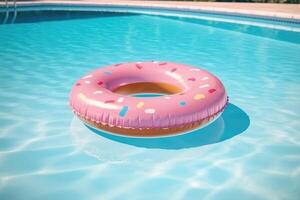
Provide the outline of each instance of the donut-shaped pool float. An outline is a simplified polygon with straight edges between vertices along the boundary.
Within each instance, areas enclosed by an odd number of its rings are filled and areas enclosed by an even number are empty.
[[[70,101],[70,105],[75,114],[85,123],[94,128],[103,130],[110,133],[123,136],[142,137],[152,137],[165,136],[184,133],[203,126],[207,124],[221,114],[227,104],[228,98],[223,85],[219,79],[207,71],[197,68],[175,63],[165,62],[141,62],[117,64],[95,70],[77,81],[71,92]],[[135,95],[141,93],[152,93],[165,94],[162,96],[150,97],[139,97]]]

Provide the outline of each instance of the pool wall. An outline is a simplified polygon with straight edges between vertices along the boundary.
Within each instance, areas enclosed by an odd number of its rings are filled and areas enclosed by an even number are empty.
[[[41,9],[51,6],[58,6],[69,7],[73,9],[77,7],[84,8],[92,9],[103,8],[112,8],[117,9],[124,8],[129,9],[133,11],[137,9],[141,9],[145,10],[149,9],[159,11],[178,11],[192,13],[190,12],[205,14],[224,15],[234,17],[240,17],[258,19],[269,20],[283,22],[295,23],[300,24],[300,16],[298,13],[294,13],[274,12],[277,10],[271,11],[265,10],[265,11],[249,9],[234,9],[202,6],[199,6],[168,4],[168,2],[164,3],[160,2],[160,4],[152,3],[142,3],[137,1],[129,2],[118,2],[110,1],[104,2],[86,1],[82,2],[74,1],[36,1],[32,2],[17,2],[17,9],[22,10],[26,10],[39,7]],[[0,3],[0,12],[6,11],[6,6],[4,2]],[[14,8],[11,1],[9,8],[12,11]],[[233,8],[235,7],[234,4],[231,4]],[[275,8],[279,6],[274,4]]]

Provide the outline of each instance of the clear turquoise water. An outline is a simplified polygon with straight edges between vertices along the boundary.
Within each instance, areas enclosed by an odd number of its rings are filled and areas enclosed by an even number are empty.
[[[144,15],[116,15],[112,16],[34,22],[33,18],[27,22],[0,26],[0,196],[0,200],[23,199],[98,199],[104,200],[145,199],[199,200],[270,199],[299,199],[300,193],[300,68],[300,32],[295,32],[239,25],[231,29],[231,24]],[[212,72],[222,80],[230,97],[230,103],[222,116],[210,126],[186,135],[171,138],[147,140],[120,138],[90,130],[74,117],[68,106],[68,96],[73,83],[82,75],[98,67],[115,63],[142,60],[156,60],[177,62],[201,67]]]

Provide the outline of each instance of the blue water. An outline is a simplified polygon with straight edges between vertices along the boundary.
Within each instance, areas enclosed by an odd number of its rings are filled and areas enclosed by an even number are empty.
[[[56,15],[51,17],[47,15],[36,19],[34,13],[26,18],[21,15],[16,24],[0,25],[0,196],[0,200],[23,199],[85,199],[116,200],[133,199],[212,200],[259,199],[282,200],[297,200],[300,195],[300,69],[300,32],[216,22],[144,15],[106,14],[78,17],[69,13],[67,18]],[[97,131],[87,127],[74,117],[68,106],[69,93],[74,82],[83,75],[99,67],[116,63],[143,60],[172,61],[200,67],[210,71],[222,80],[230,98],[230,103],[221,117],[209,126],[191,133],[171,138],[146,139],[122,138]]]

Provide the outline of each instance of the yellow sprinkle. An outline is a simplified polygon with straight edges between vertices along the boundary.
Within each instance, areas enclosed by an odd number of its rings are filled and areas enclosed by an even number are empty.
[[[140,102],[137,104],[137,108],[139,108],[139,109],[143,107],[144,106],[144,102]]]
[[[196,94],[193,99],[196,100],[200,100],[205,98],[205,95],[204,95],[200,93],[201,94]]]
[[[78,96],[80,99],[85,100],[86,98],[86,97],[83,93],[79,93]]]

